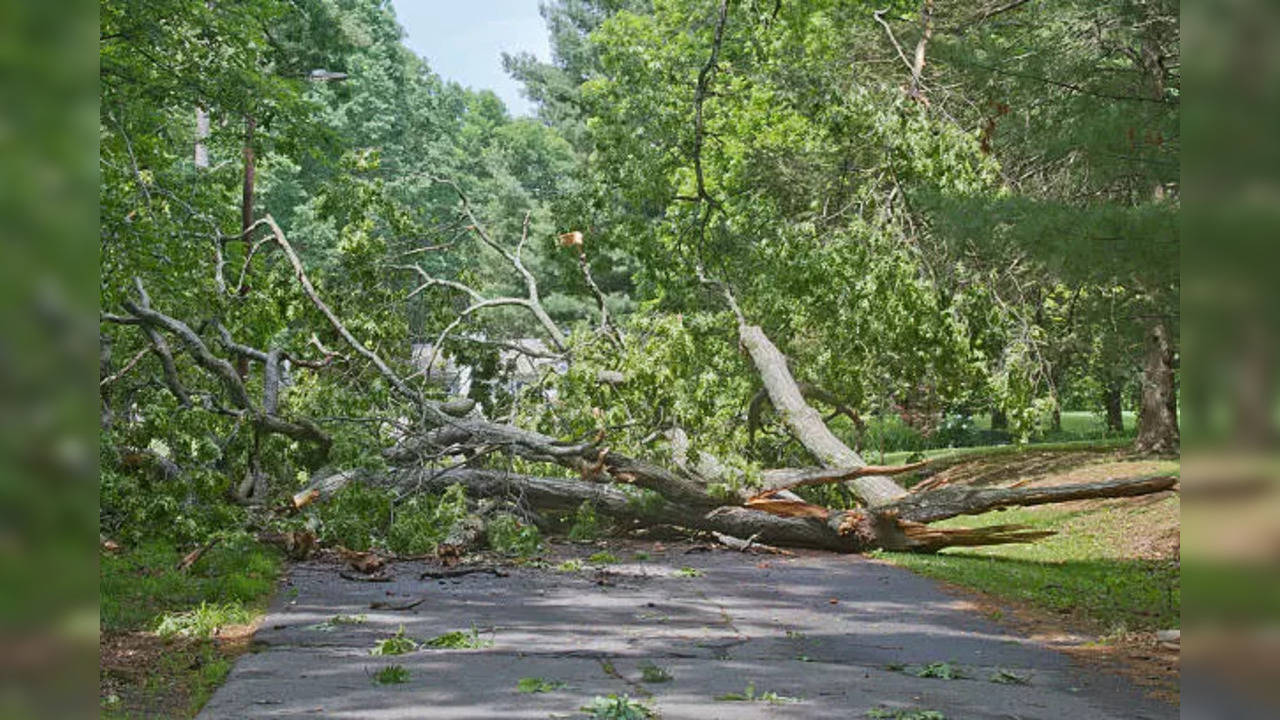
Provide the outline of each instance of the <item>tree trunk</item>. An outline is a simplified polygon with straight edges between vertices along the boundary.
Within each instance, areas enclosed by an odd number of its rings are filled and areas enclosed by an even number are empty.
[[[860,552],[875,549],[932,551],[951,546],[1026,542],[1053,534],[1016,525],[939,529],[928,527],[925,523],[965,514],[977,514],[1001,507],[1045,504],[1085,499],[1136,496],[1173,489],[1177,480],[1169,475],[1061,486],[1018,488],[947,488],[905,497],[898,502],[873,510],[833,511],[825,518],[780,516],[740,506],[722,506],[709,510],[661,499],[637,503],[635,496],[614,485],[589,484],[570,479],[530,476],[500,471],[457,468],[439,472],[416,467],[394,470],[387,474],[340,473],[315,480],[301,495],[332,494],[352,480],[428,492],[441,492],[456,483],[463,486],[470,497],[513,498],[541,513],[570,513],[584,501],[590,501],[599,513],[630,526],[672,525],[746,538],[777,546],[813,548],[841,552]]]
[[[1176,410],[1176,393],[1173,368],[1173,350],[1167,327],[1163,319],[1158,319],[1152,323],[1146,338],[1147,345],[1142,387],[1138,434],[1134,449],[1140,452],[1164,454],[1172,454],[1178,451],[1180,441]]]
[[[1109,433],[1123,434],[1122,383],[1111,379],[1103,389],[1103,403],[1106,415],[1106,425]]]
[[[1000,408],[996,408],[991,410],[991,430],[1007,430],[1008,426],[1008,420],[1006,412]]]

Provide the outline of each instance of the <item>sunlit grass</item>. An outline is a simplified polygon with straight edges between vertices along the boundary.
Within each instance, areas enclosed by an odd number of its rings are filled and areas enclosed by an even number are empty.
[[[1181,585],[1177,561],[1133,559],[1125,541],[1144,527],[1177,517],[1178,498],[1170,497],[1148,505],[1112,505],[1088,509],[1022,508],[936,522],[937,527],[973,527],[1001,523],[1023,524],[1035,529],[1059,530],[1059,534],[1033,543],[947,550],[935,555],[883,552],[878,555],[919,573],[1090,622],[1103,633],[1172,628],[1180,625]]]

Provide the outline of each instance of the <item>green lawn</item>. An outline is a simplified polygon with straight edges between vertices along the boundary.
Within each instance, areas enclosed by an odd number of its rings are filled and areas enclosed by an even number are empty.
[[[1101,635],[1134,630],[1146,631],[1180,627],[1181,582],[1177,561],[1136,559],[1131,549],[1134,539],[1150,533],[1151,529],[1176,524],[1179,500],[1175,495],[1150,504],[1119,504],[1085,510],[1067,510],[1059,508],[1019,508],[938,522],[936,527],[974,527],[991,524],[1018,523],[1037,529],[1057,529],[1060,534],[1032,543],[948,550],[934,555],[879,552],[878,556],[919,573],[1085,621]]]
[[[279,553],[243,535],[214,546],[185,572],[175,569],[184,554],[171,544],[159,541],[100,557],[100,625],[102,632],[101,717],[116,719],[139,717],[192,717],[225,679],[236,654],[247,648],[247,634],[235,646],[224,644],[218,635],[224,627],[254,623],[264,610],[283,565]]]
[[[174,569],[184,554],[170,544],[157,542],[102,557],[100,567],[100,623],[103,631],[153,630],[165,614],[194,610],[202,604],[264,606],[282,566],[277,551],[247,539],[223,542],[212,548],[185,573]]]
[[[1081,434],[1102,433],[1106,431],[1105,418],[1098,414],[1090,411],[1063,411],[1061,415],[1062,433]],[[1132,411],[1124,411],[1122,415],[1125,432],[1135,432],[1137,415]],[[991,417],[989,413],[973,416],[974,427],[980,430],[990,430],[990,423]]]

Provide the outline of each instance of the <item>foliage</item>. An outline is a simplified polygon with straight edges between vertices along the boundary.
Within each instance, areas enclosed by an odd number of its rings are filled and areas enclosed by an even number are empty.
[[[928,709],[894,708],[877,707],[867,711],[866,717],[882,720],[946,720],[946,716],[942,712]]]
[[[523,677],[518,680],[517,687],[517,691],[523,693],[545,693],[552,692],[565,686],[564,682],[555,680],[551,680],[539,677]]]
[[[779,704],[801,702],[800,698],[781,695],[773,691],[757,692],[753,681],[749,681],[742,693],[732,692],[716,696],[714,700],[733,702],[765,702],[771,704]]]
[[[674,678],[668,670],[657,665],[651,661],[647,661],[638,666],[641,674],[642,681],[646,683],[662,683],[671,681]]]
[[[587,562],[591,564],[615,564],[620,562],[620,558],[612,553],[605,551],[601,551],[588,556]]]
[[[538,553],[542,546],[541,534],[536,526],[523,523],[515,515],[508,513],[499,513],[489,519],[486,528],[488,544],[490,549],[506,556],[523,558],[530,557]]]
[[[598,696],[580,709],[592,718],[599,720],[646,720],[657,716],[655,712],[641,701],[633,700],[626,695],[619,696],[614,694],[604,696]]]
[[[319,539],[324,543],[341,545],[353,550],[364,551],[375,546],[384,546],[398,554],[419,554],[433,551],[467,514],[466,494],[461,485],[452,485],[442,493],[416,495],[396,505],[393,491],[360,483],[352,483],[345,486],[326,502],[319,505],[316,515]]]
[[[1005,669],[998,669],[989,676],[989,681],[998,684],[1024,685],[1029,684],[1031,679],[1029,674],[1015,672]]]
[[[411,674],[409,670],[400,665],[393,664],[381,667],[373,676],[373,680],[375,684],[383,685],[394,684],[402,684],[408,682],[411,678]]]
[[[949,680],[959,679],[965,677],[951,662],[932,662],[922,667],[915,672],[916,677],[927,678],[933,678]]]
[[[417,495],[396,506],[387,536],[387,546],[394,552],[401,554],[419,554],[433,551],[467,515],[467,502],[464,488],[459,484],[453,484],[438,496],[426,495]]]
[[[473,625],[470,631],[453,631],[442,634],[427,641],[425,645],[430,647],[448,649],[480,649],[494,645],[492,640],[484,640],[480,638],[478,629]]]
[[[562,572],[577,572],[581,570],[583,566],[582,561],[575,559],[570,559],[559,564],[556,568],[557,571]]]
[[[372,656],[388,656],[406,654],[419,649],[419,643],[411,638],[405,637],[403,624],[394,635],[378,640],[370,651]]]
[[[567,534],[570,540],[576,542],[585,542],[597,539],[605,533],[605,528],[603,523],[597,515],[593,503],[585,499],[579,506],[573,515],[572,522]]]
[[[705,573],[701,570],[690,567],[682,567],[676,571],[675,575],[682,577],[691,578],[702,577]]]
[[[322,543],[340,545],[356,551],[365,551],[386,534],[392,511],[392,496],[390,492],[360,483],[351,483],[344,487],[318,509],[319,537]]]
[[[357,615],[352,615],[338,614],[321,623],[314,624],[306,627],[310,629],[322,632],[330,632],[344,625],[358,625],[367,623],[367,615],[363,614]]]

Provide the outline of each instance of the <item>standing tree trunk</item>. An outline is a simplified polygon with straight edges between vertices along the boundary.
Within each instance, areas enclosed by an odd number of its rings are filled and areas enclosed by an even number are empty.
[[[991,422],[990,426],[992,430],[1007,430],[1008,426],[1008,420],[1006,412],[1000,408],[996,408],[991,411]]]
[[[1122,384],[1119,380],[1109,380],[1102,393],[1102,398],[1106,416],[1106,424],[1108,432],[1119,434],[1123,433]]]
[[[1163,319],[1156,319],[1147,333],[1138,434],[1134,449],[1140,452],[1167,454],[1178,452],[1180,441],[1176,408],[1176,394],[1173,367],[1173,350],[1168,330]]]

